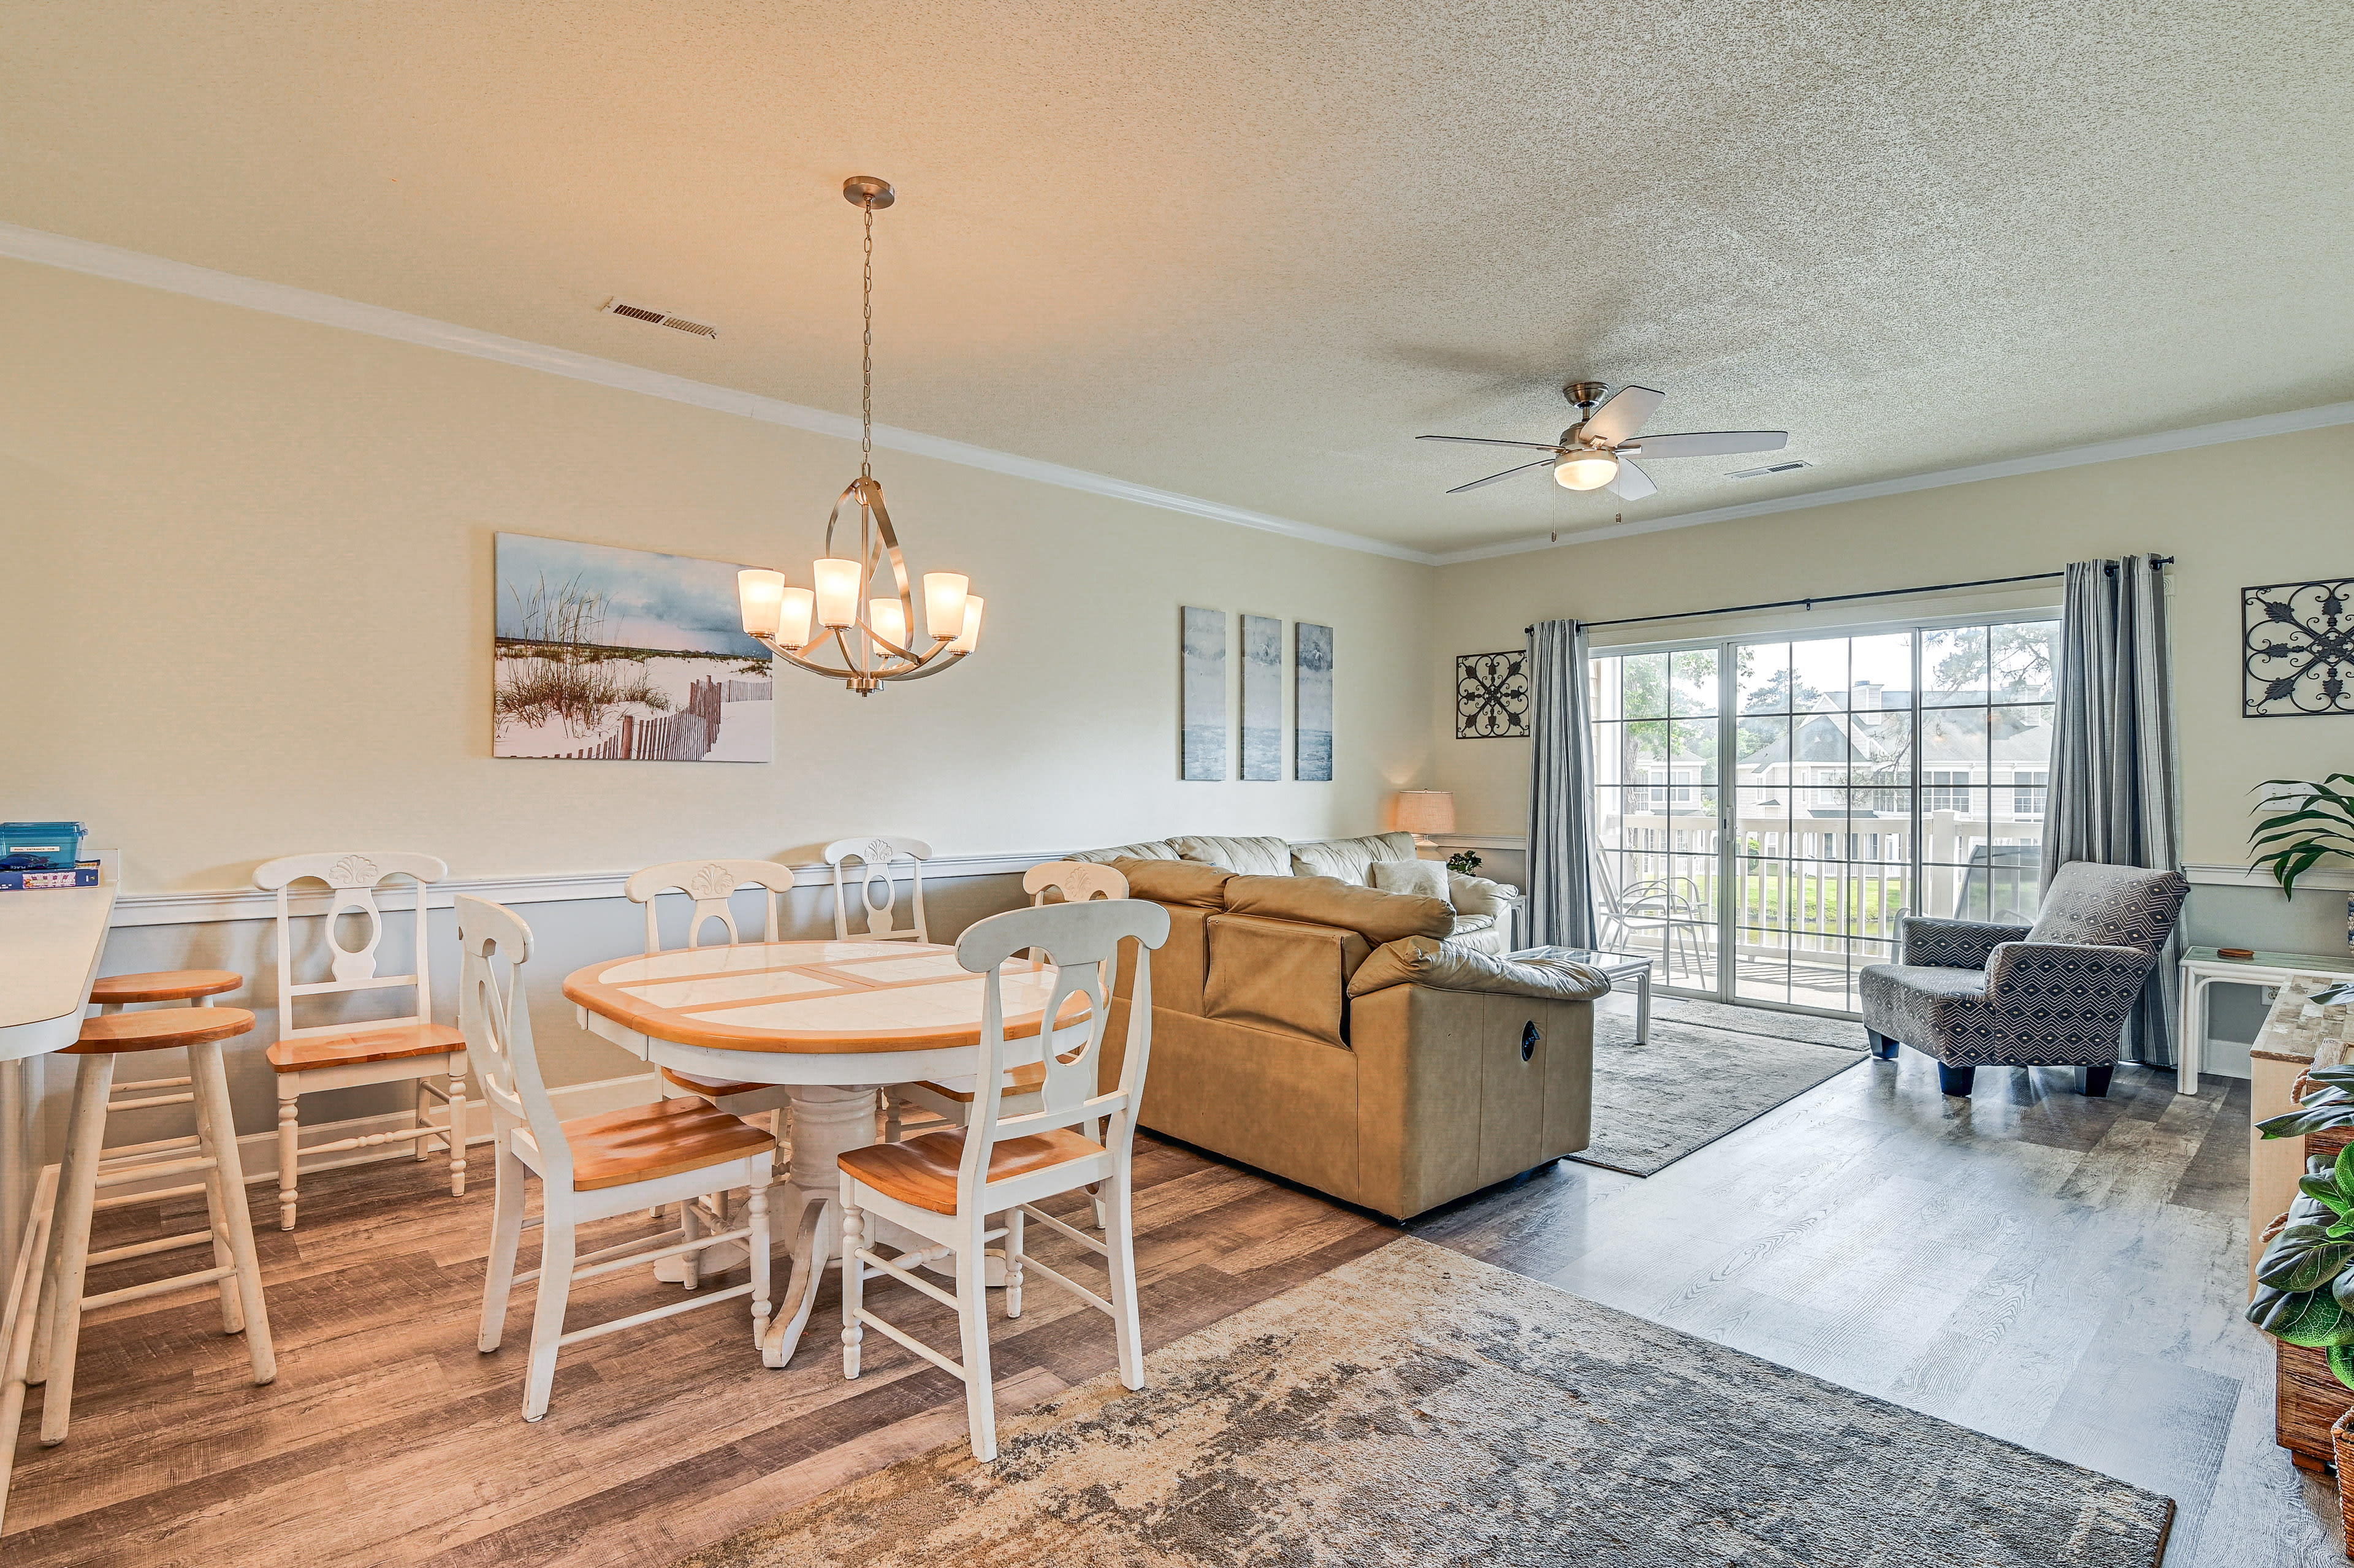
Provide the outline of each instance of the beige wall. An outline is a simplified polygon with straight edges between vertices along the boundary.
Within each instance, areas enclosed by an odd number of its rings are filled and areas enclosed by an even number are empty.
[[[854,444],[548,375],[23,263],[0,261],[0,490],[10,609],[0,623],[0,660],[17,705],[0,777],[5,816],[84,818],[99,843],[122,846],[127,892],[239,887],[263,857],[338,844],[431,850],[462,877],[606,870],[704,853],[804,859],[832,836],[875,830],[927,837],[941,853],[1055,851],[1187,831],[1319,836],[1384,827],[1387,791],[1427,767],[1430,569],[939,462],[886,453],[878,462],[917,569],[969,569],[991,607],[981,655],[962,669],[863,700],[807,675],[780,676],[777,760],[766,766],[540,762],[491,758],[492,535],[503,530],[806,569],[834,493],[856,468]],[[1334,625],[1338,667],[1335,783],[1183,784],[1176,779],[1177,609],[1188,601]],[[886,353],[879,391],[887,415],[892,377],[923,376],[920,352]]]
[[[2354,427],[2342,427],[1504,556],[1440,568],[1432,636],[1438,671],[1433,744],[1437,783],[1455,791],[1463,832],[1525,832],[1527,742],[1454,740],[1446,691],[1455,654],[1516,647],[1528,622],[1562,616],[1593,620],[2052,570],[2073,560],[2150,551],[2175,556],[2173,616],[2188,863],[2244,863],[2252,785],[2270,777],[2307,778],[2354,767],[2354,717],[2243,718],[2241,712],[2242,587],[2354,572]],[[1596,642],[1812,626],[1827,629],[1876,620],[2060,602],[2056,583],[2020,592],[1880,601],[1612,630]]]

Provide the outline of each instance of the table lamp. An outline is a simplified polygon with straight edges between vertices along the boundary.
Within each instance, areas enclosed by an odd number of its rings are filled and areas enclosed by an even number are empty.
[[[1420,841],[1427,834],[1451,832],[1456,826],[1451,791],[1428,789],[1400,790],[1395,797],[1394,821],[1396,830],[1411,832]]]

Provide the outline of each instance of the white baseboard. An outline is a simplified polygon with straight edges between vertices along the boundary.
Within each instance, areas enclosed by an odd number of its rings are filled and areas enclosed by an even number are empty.
[[[662,1097],[657,1075],[650,1072],[550,1089],[550,1098],[565,1120],[648,1103]],[[302,1127],[303,1143],[333,1142],[353,1137],[407,1129],[415,1125],[412,1112],[401,1111]],[[348,1166],[395,1160],[414,1160],[413,1144],[403,1142],[303,1157],[299,1160],[298,1176]],[[239,1151],[247,1186],[277,1184],[277,1136],[274,1130],[239,1136]],[[493,1138],[488,1107],[481,1100],[469,1101],[469,1148],[488,1144]],[[108,1190],[108,1197],[127,1196],[187,1183],[186,1173],[121,1184]],[[429,1123],[446,1126],[446,1108],[436,1102],[429,1108]],[[436,1152],[428,1160],[447,1158]]]

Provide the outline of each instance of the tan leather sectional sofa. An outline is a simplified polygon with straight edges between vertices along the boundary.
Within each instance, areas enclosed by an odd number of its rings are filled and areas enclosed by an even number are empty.
[[[1235,866],[1272,866],[1278,840],[1173,840],[1072,855],[1120,868],[1134,895],[1161,903],[1171,912],[1171,938],[1151,958],[1152,1058],[1140,1118],[1146,1127],[1401,1220],[1585,1147],[1590,1124],[1592,999],[1609,989],[1600,973],[1553,954],[1505,959],[1513,889],[1471,878],[1453,879],[1453,900],[1388,893],[1363,885],[1374,862],[1413,858],[1411,835],[1288,845],[1281,874]],[[1118,1076],[1132,975],[1119,976],[1104,1068],[1107,1085]]]

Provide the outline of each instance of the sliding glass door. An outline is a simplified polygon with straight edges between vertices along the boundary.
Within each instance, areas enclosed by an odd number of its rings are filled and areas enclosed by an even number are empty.
[[[1653,955],[1658,983],[1674,990],[1737,1001],[1841,1012],[1855,1012],[1857,970],[1894,958],[1897,919],[1904,911],[1997,920],[2031,917],[2035,902],[2050,744],[2055,621],[2039,618],[1874,628],[1805,637],[1744,638],[1611,652],[1591,661],[1597,914],[1604,946]]]

